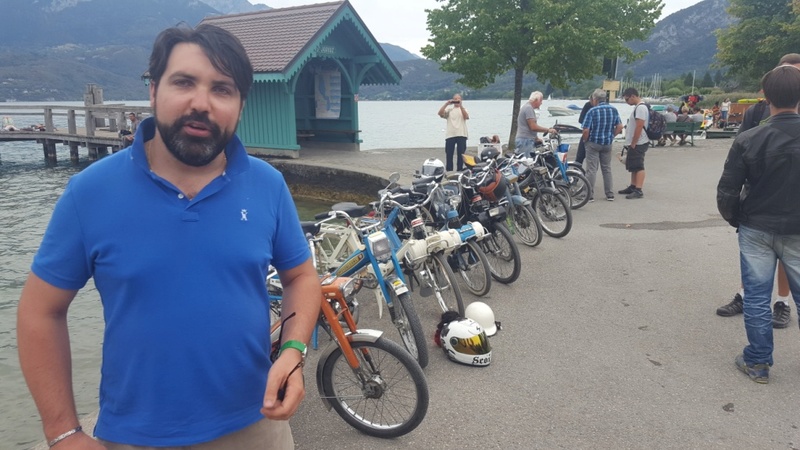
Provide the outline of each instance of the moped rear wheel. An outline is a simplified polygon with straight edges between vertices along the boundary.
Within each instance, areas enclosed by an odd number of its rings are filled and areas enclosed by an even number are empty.
[[[422,368],[427,367],[429,360],[429,356],[427,344],[423,331],[422,325],[413,305],[410,294],[406,293],[397,296],[393,289],[389,289],[394,309],[393,321],[395,326],[406,349],[417,361]]]
[[[395,438],[409,433],[419,425],[426,415],[429,402],[429,391],[424,373],[415,360],[402,348],[391,340],[381,337],[374,342],[350,342],[359,363],[357,370],[350,367],[341,348],[336,348],[324,362],[320,375],[324,397],[330,401],[334,410],[352,427],[368,435],[381,438]]]

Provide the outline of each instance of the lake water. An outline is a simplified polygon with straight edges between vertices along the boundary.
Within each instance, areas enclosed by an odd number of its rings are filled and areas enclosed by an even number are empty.
[[[88,165],[85,149],[81,149],[81,162],[75,166],[70,163],[68,147],[57,146],[59,164],[49,167],[45,164],[40,144],[24,142],[0,143],[0,406],[0,449],[26,449],[41,441],[42,437],[38,415],[20,372],[16,348],[16,305],[33,256],[39,244],[55,203],[70,177]],[[443,101],[365,102],[358,103],[363,142],[362,149],[443,147],[445,121],[436,114]],[[72,345],[75,394],[79,414],[87,414],[97,409],[97,388],[99,380],[100,347],[103,327],[98,294],[91,283],[80,291],[70,309],[69,320]],[[503,100],[485,101],[467,101],[463,102],[471,117],[468,123],[471,145],[476,145],[480,136],[498,134],[503,142],[507,140],[511,124],[512,102]],[[584,101],[544,101],[539,121],[542,125],[551,126],[557,122],[577,126],[577,116],[550,117],[546,110],[549,105],[566,106],[570,104],[583,105]],[[44,120],[30,116],[14,116],[16,126],[25,126]],[[625,122],[632,109],[627,104],[615,104]],[[55,117],[56,127],[66,127],[65,118]],[[320,205],[310,205],[308,214],[318,211]],[[142,106],[147,102],[127,102],[131,105]]]

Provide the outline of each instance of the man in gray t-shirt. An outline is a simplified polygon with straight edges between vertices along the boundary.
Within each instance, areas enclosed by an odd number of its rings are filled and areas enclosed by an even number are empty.
[[[515,139],[515,151],[518,153],[527,153],[533,151],[538,139],[537,132],[551,133],[555,133],[556,129],[542,127],[537,124],[536,111],[541,105],[543,101],[543,94],[539,91],[535,91],[531,93],[528,101],[521,107],[517,121],[517,129]]]

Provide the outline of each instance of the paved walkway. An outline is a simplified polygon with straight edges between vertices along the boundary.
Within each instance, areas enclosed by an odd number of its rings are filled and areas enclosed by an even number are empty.
[[[574,212],[575,226],[563,240],[546,237],[538,248],[522,248],[523,276],[510,287],[495,283],[486,300],[504,327],[492,340],[494,362],[484,369],[452,364],[430,341],[431,363],[426,370],[432,398],[426,419],[414,433],[394,441],[382,441],[356,433],[335,414],[324,409],[315,389],[313,362],[306,372],[309,391],[299,413],[292,420],[298,449],[479,448],[483,449],[576,448],[799,448],[800,422],[796,415],[800,385],[800,343],[797,326],[775,331],[776,361],[769,386],[757,385],[734,368],[733,360],[746,342],[741,316],[723,319],[713,312],[738,289],[738,252],[735,232],[719,216],[715,204],[716,186],[731,140],[697,140],[695,147],[659,147],[648,151],[644,200],[596,201]],[[428,156],[444,158],[444,149],[402,149],[353,153],[304,152],[299,163],[325,164],[386,175],[394,170],[409,178]],[[428,299],[414,298],[426,331],[432,335],[439,313]],[[368,292],[362,300],[368,326],[390,331],[388,319],[368,319],[377,309]],[[620,162],[613,161],[615,189],[627,187],[629,176]],[[465,293],[465,303],[475,300]]]

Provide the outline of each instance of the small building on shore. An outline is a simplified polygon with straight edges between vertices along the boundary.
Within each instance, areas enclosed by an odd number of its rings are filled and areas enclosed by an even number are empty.
[[[347,0],[341,1],[239,14],[209,17],[200,22],[217,26],[233,33],[243,44],[254,68],[254,83],[247,100],[237,132],[250,153],[257,154],[299,157],[301,148],[319,147],[358,150],[361,144],[358,110],[358,94],[360,85],[398,84],[402,76]]]

